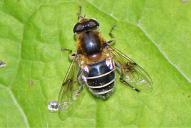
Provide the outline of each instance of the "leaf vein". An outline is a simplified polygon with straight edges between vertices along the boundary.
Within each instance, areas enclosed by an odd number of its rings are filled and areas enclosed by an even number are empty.
[[[137,24],[137,26],[144,34],[146,38],[147,36],[147,40],[148,39],[152,42],[162,55],[167,61],[170,65],[174,67],[177,71],[178,72],[182,75],[184,79],[190,83],[191,83],[191,80],[183,73],[185,72],[182,72],[180,68],[169,59],[168,55],[164,52],[162,50],[158,44],[157,45],[156,41],[153,40],[148,33],[144,30],[140,24]]]
[[[24,123],[26,127],[27,128],[29,128],[30,127],[28,121],[28,119],[24,111],[20,105],[19,104],[16,98],[10,88],[6,88],[11,97],[11,98],[13,101],[15,105],[18,109],[20,113],[23,118]]]
[[[177,70],[177,72],[179,72],[184,79],[190,83],[191,83],[191,79],[186,76],[182,70],[181,72],[181,69],[171,61],[170,60],[168,56],[165,52],[163,52],[159,45],[156,43],[157,42],[153,40],[149,35],[142,27],[139,23],[137,25],[130,23],[127,21],[123,21],[121,22],[127,23],[131,25],[133,25],[140,29],[141,30],[147,39],[150,40],[159,51],[162,55],[167,61],[167,62]],[[117,21],[120,21],[120,19],[118,19],[118,18],[111,15],[101,10],[92,3],[87,1],[87,0],[85,1],[90,4],[94,7],[99,11],[105,14],[106,15],[110,16],[112,18]],[[144,7],[145,9],[145,6]],[[144,9],[143,10],[144,12]],[[141,16],[140,17],[141,19]]]

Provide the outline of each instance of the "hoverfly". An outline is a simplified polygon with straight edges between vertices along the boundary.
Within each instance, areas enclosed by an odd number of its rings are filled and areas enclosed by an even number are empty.
[[[77,48],[76,52],[72,54],[72,61],[67,72],[60,91],[58,100],[59,108],[59,113],[62,113],[62,111],[68,111],[68,110],[80,95],[83,89],[84,85],[88,88],[89,92],[96,97],[104,100],[109,98],[114,91],[116,78],[115,79],[116,69],[120,75],[120,81],[129,87],[138,92],[146,88],[150,88],[152,83],[150,76],[146,73],[142,67],[141,67],[131,59],[117,49],[111,46],[112,41],[107,41],[103,38],[98,30],[100,24],[94,19],[88,19],[84,17],[80,16],[78,23],[75,24],[73,29],[77,42]]]

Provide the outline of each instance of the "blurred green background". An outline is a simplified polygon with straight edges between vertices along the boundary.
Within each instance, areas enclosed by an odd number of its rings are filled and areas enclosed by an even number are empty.
[[[191,127],[191,27],[191,0],[119,0],[83,0],[79,1],[69,0],[0,0],[0,60],[6,63],[6,67],[0,69],[0,127],[17,127],[21,128],[30,127],[91,127],[184,127]],[[81,4],[83,13],[86,17],[98,19],[100,26],[100,30],[105,38],[109,40],[108,32],[114,23],[118,26],[114,32],[117,41],[115,47],[126,53],[130,57],[145,69],[149,73],[153,80],[153,91],[150,93],[137,93],[117,81],[116,86],[116,90],[112,97],[106,101],[99,100],[89,95],[86,90],[83,91],[84,95],[81,103],[76,108],[75,112],[62,122],[56,113],[50,113],[47,109],[47,105],[50,100],[56,100],[59,92],[60,86],[69,65],[68,56],[59,49],[64,48],[69,48],[75,50],[75,42],[73,39],[73,26],[77,21],[77,13],[79,8]]]

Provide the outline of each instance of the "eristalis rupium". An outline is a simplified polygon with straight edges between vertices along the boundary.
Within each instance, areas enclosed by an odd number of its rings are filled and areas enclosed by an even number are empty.
[[[94,19],[88,19],[80,15],[78,22],[74,25],[73,32],[74,32],[77,44],[75,52],[71,54],[71,59],[72,61],[67,72],[60,91],[58,100],[58,104],[52,101],[52,110],[59,110],[60,116],[64,111],[69,111],[72,109],[69,109],[75,102],[78,98],[84,87],[87,87],[89,91],[92,95],[96,97],[104,100],[109,98],[113,92],[115,88],[116,82],[116,74],[118,70],[120,77],[120,81],[132,89],[138,92],[151,87],[152,81],[150,77],[146,71],[131,59],[119,50],[112,46],[112,41],[106,41],[102,36],[100,32],[98,31],[99,25],[98,21]],[[67,49],[63,50],[71,51]]]

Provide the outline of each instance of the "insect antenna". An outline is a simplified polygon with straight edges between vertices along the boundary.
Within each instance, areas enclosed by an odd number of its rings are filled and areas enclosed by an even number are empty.
[[[82,18],[83,20],[86,16],[85,13],[83,17],[82,15],[82,6],[79,6],[79,10],[77,14],[78,20],[79,22]]]

